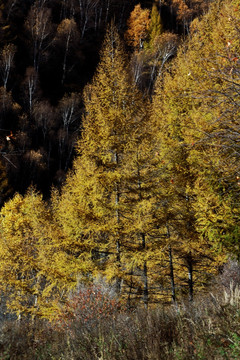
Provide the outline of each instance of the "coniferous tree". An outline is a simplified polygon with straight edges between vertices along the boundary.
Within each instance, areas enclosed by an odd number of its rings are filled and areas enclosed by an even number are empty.
[[[168,225],[171,230],[172,237],[171,242],[171,248],[178,264],[177,269],[178,277],[188,284],[190,301],[193,297],[193,284],[204,284],[206,280],[205,276],[201,279],[200,274],[215,272],[218,265],[218,260],[222,261],[214,250],[209,239],[199,231],[197,206],[199,195],[196,187],[203,175],[199,168],[203,169],[201,148],[198,144],[209,124],[207,120],[209,116],[201,117],[202,98],[194,96],[200,85],[193,80],[196,75],[200,80],[205,71],[204,67],[197,67],[197,61],[200,52],[194,52],[193,48],[184,45],[179,54],[171,70],[171,74],[165,74],[164,83],[159,77],[153,104],[153,115],[158,123],[159,128],[160,156],[166,167],[164,177],[167,181],[166,184],[173,196],[167,199],[168,203],[169,218]],[[207,79],[205,77],[201,85],[206,84]],[[183,268],[185,272],[188,276],[182,273]]]
[[[51,318],[56,312],[60,298],[74,282],[74,278],[71,265],[71,261],[66,261],[67,257],[66,253],[62,251],[61,242],[61,236],[51,219],[51,214],[49,210],[42,200],[42,196],[31,187],[24,197],[19,194],[17,194],[2,207],[0,214],[0,228],[1,232],[0,241],[0,254],[1,262],[0,269],[1,289],[9,311],[16,313],[20,316],[24,315],[33,317],[37,316]]]
[[[154,46],[154,43],[157,37],[159,37],[163,31],[163,26],[162,26],[160,14],[156,4],[154,2],[152,9],[150,17],[150,21],[148,31],[148,37],[147,41],[144,45],[145,47],[150,48]]]
[[[82,137],[78,145],[79,155],[74,164],[74,172],[69,175],[65,186],[62,192],[62,197],[56,213],[65,233],[74,243],[79,245],[80,257],[96,260],[99,269],[110,279],[116,279],[116,288],[119,293],[123,285],[129,292],[130,282],[134,279],[135,286],[142,287],[141,277],[144,277],[145,301],[148,302],[146,250],[146,233],[149,232],[151,200],[147,201],[146,197],[151,198],[149,187],[153,187],[154,181],[150,176],[150,164],[153,153],[151,142],[153,130],[148,123],[147,110],[148,106],[135,88],[130,77],[125,54],[115,27],[112,25],[107,32],[101,55],[101,59],[92,83],[87,86],[84,92],[85,114],[83,121]]]
[[[239,243],[237,239],[239,231],[238,213],[239,189],[238,179],[239,169],[238,143],[239,131],[239,124],[238,117],[239,105],[236,100],[239,95],[239,40],[238,36],[239,30],[239,13],[236,9],[238,2],[217,3],[211,7],[209,12],[200,22],[196,21],[193,25],[194,35],[191,42],[192,67],[190,71],[193,80],[200,82],[200,87],[195,89],[194,95],[201,103],[194,115],[194,119],[202,119],[199,123],[198,140],[195,145],[195,159],[197,152],[201,162],[200,170],[202,175],[202,181],[197,182],[197,188],[199,203],[197,208],[199,227],[205,235],[210,237],[216,247],[222,248],[222,244],[239,258]],[[202,45],[199,49],[199,38],[202,38]]]
[[[177,204],[182,204],[171,221],[177,239],[186,239],[177,243],[175,253],[182,265],[188,268],[189,276],[188,280],[190,297],[192,293],[193,283],[191,273],[198,269],[198,276],[203,268],[211,272],[216,266],[225,260],[225,256],[221,252],[223,245],[238,256],[239,248],[238,235],[239,229],[237,204],[239,197],[238,172],[238,147],[237,142],[239,127],[237,118],[238,106],[237,102],[239,82],[239,43],[237,33],[239,32],[237,4],[233,2],[229,3],[216,2],[201,21],[196,20],[191,24],[192,35],[188,42],[181,48],[170,74],[165,74],[164,82],[158,81],[154,103],[154,111],[159,121],[159,138],[162,144],[161,155],[166,164],[166,174],[176,197],[173,202],[173,209],[177,210]],[[196,284],[198,280],[195,273]],[[185,251],[190,249],[190,254]]]
[[[150,11],[147,9],[142,9],[140,4],[136,5],[133,11],[132,11],[127,23],[128,27],[128,28],[125,34],[126,39],[128,43],[132,46],[138,51],[143,47],[144,42],[147,38],[150,21]]]

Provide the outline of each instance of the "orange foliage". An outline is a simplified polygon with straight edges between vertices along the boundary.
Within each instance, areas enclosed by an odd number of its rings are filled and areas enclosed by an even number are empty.
[[[142,48],[144,40],[145,40],[148,34],[148,30],[150,23],[150,11],[147,9],[142,9],[140,4],[136,5],[130,16],[127,23],[128,27],[128,29],[125,34],[125,37],[129,45],[134,47],[134,48],[138,49]]]

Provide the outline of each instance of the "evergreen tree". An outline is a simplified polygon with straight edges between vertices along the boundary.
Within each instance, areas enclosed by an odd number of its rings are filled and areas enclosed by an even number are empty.
[[[115,279],[116,287],[119,293],[123,285],[127,292],[132,291],[136,286],[141,290],[145,285],[145,301],[148,301],[146,253],[146,233],[149,232],[151,211],[150,188],[156,185],[150,175],[153,152],[151,141],[153,137],[153,130],[148,122],[147,111],[148,106],[135,88],[130,77],[125,54],[115,27],[112,25],[107,32],[101,54],[101,59],[92,83],[87,86],[84,92],[85,114],[83,121],[82,138],[79,142],[78,147],[79,155],[74,164],[74,172],[69,175],[65,186],[62,191],[61,199],[56,211],[57,216],[67,237],[79,248],[79,257],[83,259],[87,270],[93,269],[91,263],[97,263],[99,269],[110,279]],[[143,279],[143,287],[141,277],[144,271]]]
[[[239,2],[231,2],[223,3],[219,1],[213,4],[208,14],[203,17],[201,21],[195,20],[191,26],[191,38],[180,50],[177,58],[171,69],[171,73],[165,75],[164,84],[159,78],[154,103],[154,115],[159,123],[159,138],[161,142],[161,155],[166,164],[166,172],[176,197],[173,203],[173,208],[177,209],[176,204],[180,205],[178,216],[172,219],[172,223],[175,227],[176,239],[183,239],[176,247],[179,260],[184,261],[189,271],[202,267],[205,261],[208,269],[211,273],[215,267],[226,259],[221,252],[223,245],[231,252],[239,256],[239,243],[237,239],[239,231],[238,212],[239,193],[238,176],[239,167],[238,152],[238,116],[239,106],[236,100],[239,93],[239,36],[239,12],[236,10]],[[189,280],[189,291],[192,292],[192,281]]]
[[[153,116],[159,124],[160,157],[165,164],[165,172],[164,176],[168,188],[173,197],[168,198],[168,226],[171,230],[171,249],[177,261],[176,268],[180,284],[188,283],[190,301],[193,297],[193,283],[201,287],[206,281],[205,274],[214,272],[224,258],[219,257],[212,247],[209,238],[202,233],[199,227],[199,212],[198,205],[199,193],[197,186],[203,179],[203,158],[202,147],[199,145],[203,138],[203,134],[210,125],[210,119],[209,114],[203,113],[203,99],[195,95],[199,88],[199,82],[194,81],[195,77],[201,79],[201,84],[206,89],[207,79],[204,74],[206,67],[198,66],[199,60],[199,49],[202,45],[198,43],[195,50],[191,41],[187,48],[184,44],[169,74],[165,74],[164,84],[159,77],[153,104]],[[194,278],[194,273],[199,275]],[[203,56],[207,56],[206,52],[207,48]]]
[[[149,48],[151,49],[153,47],[156,40],[162,33],[163,31],[163,26],[162,26],[160,14],[156,4],[154,2],[152,9],[150,17],[150,22],[148,30],[148,40],[144,45],[145,48]]]
[[[200,88],[196,88],[194,93],[201,103],[194,118],[201,119],[195,151],[195,158],[198,151],[201,152],[201,164],[200,168],[202,180],[197,183],[197,188],[199,203],[196,208],[198,215],[199,228],[205,235],[210,237],[214,246],[220,248],[225,247],[239,258],[239,243],[238,239],[239,229],[238,213],[239,191],[238,177],[239,171],[238,141],[239,133],[239,123],[238,119],[239,105],[236,100],[239,96],[239,55],[240,51],[239,44],[239,12],[237,11],[238,1],[222,3],[218,2],[213,5],[208,13],[201,22],[196,21],[193,25],[194,35],[191,42],[192,54],[195,55],[191,72],[193,78],[200,83]],[[201,37],[202,43],[200,50],[198,44]]]
[[[131,13],[127,23],[128,27],[128,28],[125,34],[126,39],[129,45],[133,46],[138,52],[143,46],[144,42],[147,38],[150,21],[150,11],[147,9],[142,9],[140,4],[137,4],[134,9]]]
[[[50,211],[44,203],[41,195],[32,188],[30,188],[24,197],[17,193],[13,199],[5,203],[0,213],[0,255],[1,263],[0,268],[1,290],[4,295],[9,310],[19,315],[30,315],[31,317],[40,316],[51,318],[57,309],[59,298],[64,294],[74,281],[72,274],[71,262],[69,262],[67,268],[66,256],[61,247],[61,235],[57,232],[57,228],[52,224]]]

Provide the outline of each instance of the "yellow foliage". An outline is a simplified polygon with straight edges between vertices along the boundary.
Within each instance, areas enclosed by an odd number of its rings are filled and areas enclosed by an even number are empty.
[[[52,222],[50,211],[44,203],[41,195],[32,188],[30,188],[25,196],[16,193],[13,199],[6,202],[0,213],[0,256],[1,262],[0,269],[1,289],[4,293],[7,299],[7,304],[10,310],[20,314],[29,314],[32,316],[45,316],[49,317],[54,310],[55,304],[52,303],[53,297],[58,297],[58,292],[66,290],[73,280],[70,280],[71,274],[67,269],[66,256],[62,251],[59,242],[57,229]]]

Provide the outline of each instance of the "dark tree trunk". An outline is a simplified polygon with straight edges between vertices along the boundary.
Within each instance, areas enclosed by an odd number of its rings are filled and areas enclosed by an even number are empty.
[[[188,280],[189,296],[189,301],[192,302],[193,300],[193,267],[191,255],[188,260],[188,265],[187,263],[188,269]]]
[[[143,268],[143,300],[145,308],[149,307],[148,306],[149,298],[148,279],[148,272],[147,263],[148,262],[144,261]],[[142,242],[142,248],[145,249],[146,245],[145,234],[143,233],[141,234]]]
[[[176,298],[176,291],[175,287],[174,270],[173,266],[172,249],[170,245],[169,246],[169,262],[170,272],[171,286],[172,300],[175,304]]]
[[[169,241],[169,264],[170,274],[171,288],[172,300],[174,304],[176,301],[176,290],[175,285],[174,270],[173,263],[172,248],[170,244],[170,233],[169,228],[167,223],[166,225],[167,233],[167,237]]]

